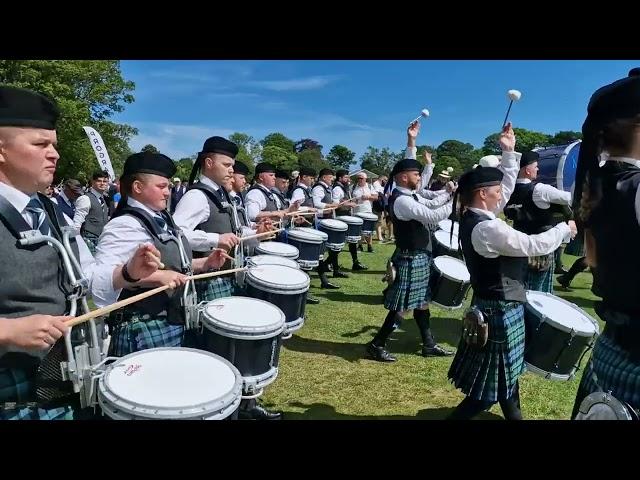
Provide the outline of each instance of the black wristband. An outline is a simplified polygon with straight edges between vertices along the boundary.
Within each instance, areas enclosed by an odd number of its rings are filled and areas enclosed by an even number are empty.
[[[126,282],[131,283],[136,283],[140,281],[140,279],[135,279],[131,277],[127,269],[127,263],[124,263],[121,272],[123,277]]]

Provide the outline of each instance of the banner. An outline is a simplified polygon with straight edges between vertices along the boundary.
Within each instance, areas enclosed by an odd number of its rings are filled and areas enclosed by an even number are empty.
[[[83,128],[88,137],[101,168],[108,173],[111,181],[115,181],[115,174],[105,145],[99,133],[91,127],[84,126]]]

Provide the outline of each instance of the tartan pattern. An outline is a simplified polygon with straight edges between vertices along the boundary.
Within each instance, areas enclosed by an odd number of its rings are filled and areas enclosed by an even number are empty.
[[[584,392],[584,397],[596,391],[610,391],[617,400],[629,403],[635,409],[640,409],[640,360],[630,358],[630,354],[621,348],[609,337],[600,335],[595,344],[591,358],[583,374],[579,390]],[[597,378],[597,385],[591,373],[595,371]]]
[[[96,250],[98,244],[99,236],[97,236],[89,232],[85,232],[81,235],[84,240],[91,253],[91,254],[95,256]]]
[[[551,264],[548,270],[542,271],[538,271],[528,268],[526,281],[525,283],[526,289],[531,290],[549,293],[553,293],[553,277],[555,269],[555,257],[551,255]]]
[[[35,397],[35,389],[34,376],[25,370],[21,369],[2,368],[0,371],[0,403],[9,402],[20,402],[32,401]],[[7,410],[0,408],[0,420],[69,420],[73,418],[73,410],[69,407],[60,407],[52,409],[32,408],[23,408]]]
[[[213,279],[196,281],[197,299],[199,303],[203,301],[207,302],[234,295],[234,284],[231,277],[226,278],[218,277],[211,278]]]
[[[584,236],[579,234],[572,240],[568,244],[565,249],[565,254],[581,257],[585,255],[584,244]]]
[[[525,337],[524,304],[518,303],[474,298],[472,304],[483,310],[487,308],[498,309],[490,315],[485,314],[485,318],[489,325],[489,341],[481,350],[468,346],[462,337],[460,340],[457,351],[447,376],[457,388],[461,389],[464,394],[477,400],[495,402],[511,397],[520,375],[525,371],[524,353]]]
[[[166,317],[152,318],[147,314],[134,314],[131,319],[117,326],[111,334],[111,339],[109,347],[109,356],[115,356],[120,357],[135,352],[151,348],[168,347],[177,347],[182,346],[184,327],[179,325],[172,325],[167,322]]]
[[[431,293],[429,283],[429,277],[432,260],[431,255],[426,251],[417,251],[401,254],[397,248],[392,257],[392,261],[397,269],[397,274],[394,283],[388,287],[385,294],[384,307],[389,310],[402,311],[407,311],[420,307],[431,300]]]

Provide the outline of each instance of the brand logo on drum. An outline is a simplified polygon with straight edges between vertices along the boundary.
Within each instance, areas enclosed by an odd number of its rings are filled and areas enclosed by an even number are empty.
[[[128,376],[130,376],[137,372],[142,366],[143,365],[137,364],[130,364],[126,369],[124,373]]]

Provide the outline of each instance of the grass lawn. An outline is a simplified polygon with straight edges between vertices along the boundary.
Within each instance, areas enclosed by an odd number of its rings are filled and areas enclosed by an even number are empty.
[[[317,275],[313,272],[311,293],[322,300],[320,305],[307,305],[307,319],[303,328],[282,346],[279,377],[265,392],[263,399],[266,406],[284,411],[287,419],[443,419],[464,396],[449,383],[447,374],[452,358],[423,358],[420,354],[420,337],[413,319],[409,316],[388,341],[389,350],[399,359],[396,363],[386,364],[366,359],[364,347],[380,326],[387,312],[382,305],[383,276],[387,258],[392,254],[394,246],[374,243],[375,253],[359,253],[360,261],[370,267],[368,271],[349,274],[351,278],[331,280],[342,287],[338,290],[320,290]],[[582,371],[570,382],[551,381],[527,372],[521,378],[521,399],[524,418],[529,419],[569,419]],[[437,342],[455,348],[459,338],[462,310],[449,311],[432,307],[432,329]],[[575,278],[570,292],[565,292],[555,283],[555,294],[574,303],[597,319],[592,307],[595,299],[590,290],[592,278],[590,273],[581,273]],[[502,419],[501,408],[497,405],[478,419]],[[350,268],[351,259],[347,249],[340,254],[341,265]],[[577,257],[564,255],[565,268],[569,268]],[[588,354],[583,361],[584,368]]]

